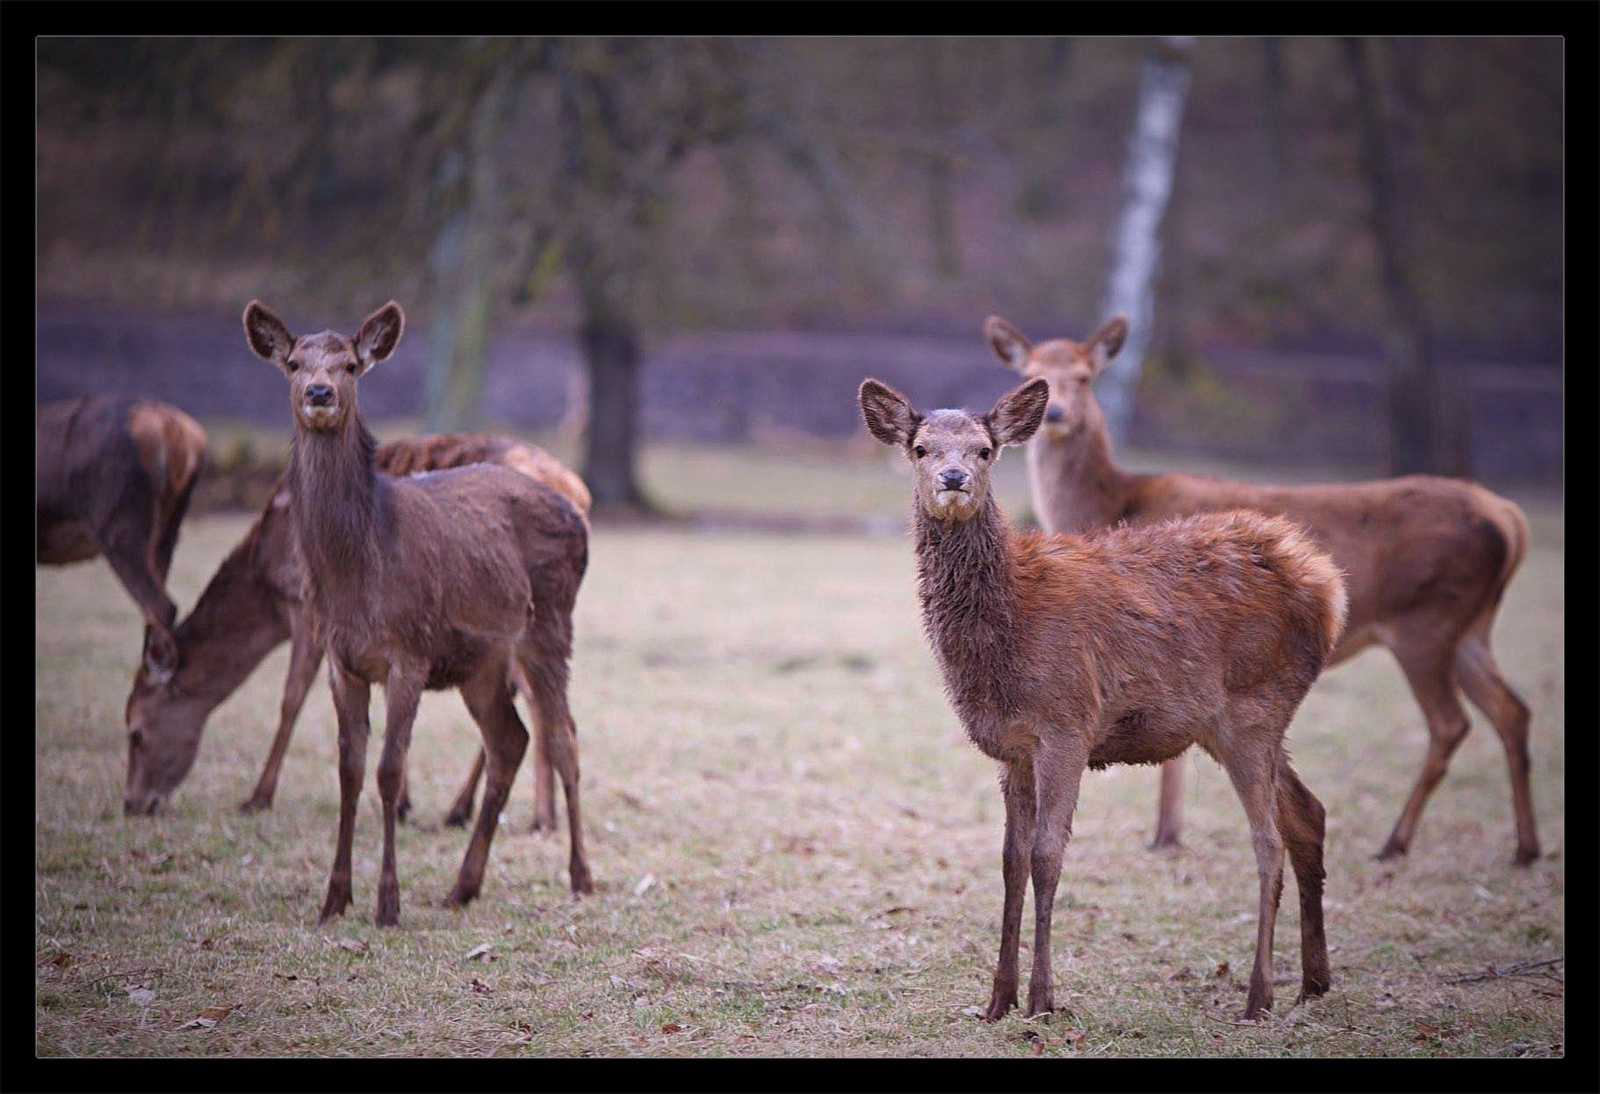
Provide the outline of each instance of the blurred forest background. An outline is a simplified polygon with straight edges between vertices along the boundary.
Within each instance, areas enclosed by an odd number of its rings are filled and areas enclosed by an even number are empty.
[[[997,366],[980,333],[985,315],[1002,314],[1036,339],[1084,336],[1106,316],[1142,83],[1156,62],[1180,65],[1185,85],[1143,359],[1127,362],[1132,417],[1117,424],[1121,449],[1245,459],[1266,480],[1304,466],[1349,479],[1424,468],[1541,490],[1561,483],[1565,42],[1560,38],[1199,38],[1171,46],[1150,38],[43,38],[37,39],[37,399],[103,390],[150,394],[210,420],[251,419],[288,428],[279,377],[248,355],[237,318],[251,297],[269,303],[298,332],[345,330],[390,297],[407,307],[410,331],[382,382],[363,386],[367,416],[415,418],[421,427],[565,432],[600,503],[639,504],[635,444],[654,438],[777,445],[867,445],[853,397],[864,374],[902,386],[919,405],[986,405],[1016,378]]]

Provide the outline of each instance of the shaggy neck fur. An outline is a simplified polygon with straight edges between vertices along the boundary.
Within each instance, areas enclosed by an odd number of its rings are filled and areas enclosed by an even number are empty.
[[[369,580],[381,581],[379,543],[382,520],[378,481],[373,464],[377,442],[357,413],[351,426],[336,432],[296,431],[287,472],[293,530],[301,553],[305,585],[305,600],[325,637],[330,627],[344,628],[345,622],[364,615],[369,598],[362,594]]]
[[[1116,523],[1123,515],[1133,478],[1115,467],[1103,419],[1093,414],[1071,438],[1053,439],[1040,432],[1027,445],[1027,457],[1040,521],[1048,531],[1077,533]]]
[[[1015,668],[1016,597],[1010,531],[991,496],[976,515],[967,521],[945,522],[930,517],[918,506],[914,515],[918,584],[924,627],[942,669],[946,692],[967,730],[975,740],[996,730],[996,723],[1020,710],[1019,681]]]

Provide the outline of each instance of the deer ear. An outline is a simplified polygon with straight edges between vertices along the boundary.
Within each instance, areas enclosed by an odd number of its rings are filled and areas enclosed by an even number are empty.
[[[858,398],[867,427],[874,437],[886,444],[903,446],[908,443],[920,418],[903,395],[888,385],[870,378],[861,383]]]
[[[155,625],[148,625],[145,631],[143,661],[146,674],[151,683],[163,684],[170,680],[178,665],[179,656],[175,641],[168,629]]]
[[[1049,400],[1049,384],[1043,377],[1030,381],[1002,397],[986,417],[985,421],[999,446],[1019,444],[1029,439],[1040,426]]]
[[[1120,313],[1115,315],[1091,335],[1082,345],[1088,351],[1096,373],[1120,352],[1126,339],[1129,327],[1126,317]]]
[[[264,360],[274,364],[287,373],[287,360],[294,343],[294,338],[282,320],[276,314],[256,300],[252,300],[243,312],[243,322],[248,344],[254,354]]]
[[[991,347],[1003,365],[1020,371],[1025,365],[1033,348],[1031,341],[1017,328],[1005,320],[996,316],[991,316],[985,320],[984,331]]]
[[[390,301],[369,315],[363,322],[355,338],[355,351],[364,371],[389,357],[398,345],[404,329],[404,311],[397,302]]]

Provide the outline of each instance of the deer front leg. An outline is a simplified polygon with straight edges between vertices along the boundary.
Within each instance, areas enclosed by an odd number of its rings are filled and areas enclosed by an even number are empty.
[[[386,711],[384,744],[377,772],[377,779],[382,805],[384,839],[378,896],[374,919],[377,926],[395,926],[399,919],[399,891],[395,851],[395,834],[401,798],[405,787],[406,763],[413,724],[426,676],[426,667],[398,666],[391,667],[386,687]]]
[[[335,915],[341,915],[352,902],[351,860],[356,811],[364,776],[366,747],[369,732],[368,709],[370,689],[366,681],[345,671],[335,658],[329,658],[330,687],[338,721],[340,812],[335,858],[319,923],[324,923]]]
[[[1051,955],[1051,933],[1054,901],[1064,850],[1068,841],[1083,771],[1088,760],[1088,746],[1083,735],[1075,733],[1042,742],[1035,756],[1035,777],[1037,800],[1037,820],[1031,848],[1031,864],[1036,920],[1036,928],[1027,1017],[1054,1010]]]
[[[1018,959],[1021,914],[1028,878],[1031,848],[1034,836],[1036,806],[1033,770],[1028,759],[1007,766],[1002,770],[1001,781],[1006,810],[1005,833],[1002,860],[1004,887],[1004,899],[1000,951],[989,1004],[983,1016],[985,1020],[998,1020],[1016,1005],[1018,992]]]
[[[296,610],[290,624],[290,666],[286,676],[280,710],[280,721],[266,761],[252,795],[238,809],[244,813],[270,809],[281,768],[296,723],[322,658],[322,651],[303,616]]]
[[[1160,768],[1160,789],[1157,830],[1150,846],[1151,850],[1181,846],[1183,766],[1181,756],[1166,761]]]

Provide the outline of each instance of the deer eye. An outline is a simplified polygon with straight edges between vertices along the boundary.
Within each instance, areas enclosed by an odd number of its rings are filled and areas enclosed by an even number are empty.
[[[291,373],[297,372],[300,366],[297,362],[291,360],[286,363],[287,370]]]
[[[987,447],[982,447],[979,452],[979,458],[983,460],[988,460],[991,455],[991,449]]]
[[[357,370],[357,366],[353,361],[345,366],[345,371],[349,374],[354,375]]]
[[[129,735],[132,745],[137,746],[142,744],[144,735],[141,729],[133,729]]]
[[[925,449],[921,444],[913,446],[913,453],[916,458],[922,458],[927,454]]]

